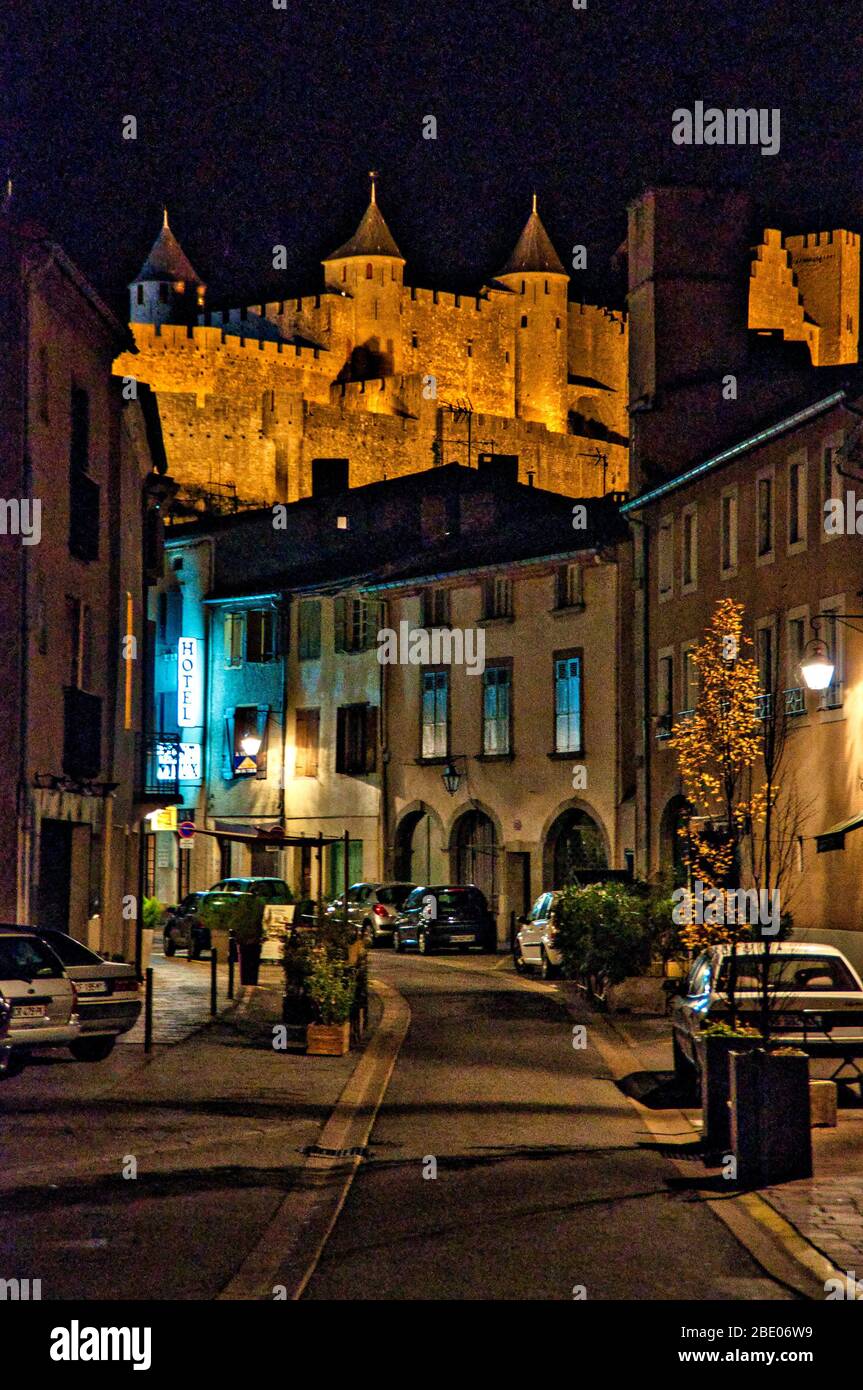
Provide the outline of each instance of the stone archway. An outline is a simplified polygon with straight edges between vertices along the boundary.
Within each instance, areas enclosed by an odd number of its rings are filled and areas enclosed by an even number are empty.
[[[604,830],[598,819],[580,806],[571,806],[558,814],[547,831],[544,846],[544,886],[558,890],[573,881],[579,869],[600,869],[609,867],[608,843]]]
[[[406,811],[402,816],[396,829],[394,840],[394,879],[400,882],[420,884],[444,883],[448,876],[446,856],[444,852],[442,826],[436,814],[420,802]]]
[[[460,884],[473,884],[483,892],[492,911],[496,911],[499,891],[499,857],[500,851],[494,822],[484,811],[474,808],[463,813],[454,826],[451,841],[451,851],[454,875],[453,882]]]
[[[687,843],[686,837],[678,832],[686,826],[692,808],[684,796],[679,793],[669,800],[662,813],[659,830],[659,854],[661,871],[670,872],[678,885],[687,882],[688,872],[685,856]]]

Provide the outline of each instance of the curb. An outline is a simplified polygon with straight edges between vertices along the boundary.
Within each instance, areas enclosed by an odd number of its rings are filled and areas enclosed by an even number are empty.
[[[846,1272],[836,1266],[757,1192],[744,1192],[721,1198],[699,1197],[768,1275],[809,1301],[823,1301],[827,1279],[840,1279],[844,1285]],[[622,1052],[634,1059],[640,1071],[645,1067],[635,1045],[613,1020],[594,1014],[592,1040],[617,1081],[631,1068],[622,1066]],[[700,1133],[683,1110],[676,1108],[663,1111],[661,1117],[642,1106],[632,1096],[626,1096],[647,1128],[658,1139],[670,1140],[673,1135],[679,1136],[681,1125],[696,1134]],[[686,1163],[672,1155],[666,1155],[682,1176],[690,1176]],[[563,1002],[570,1017],[576,1016],[562,991]],[[601,1037],[603,1027],[611,1038]]]
[[[410,1024],[410,1008],[399,991],[381,981],[371,981],[370,988],[383,1004],[383,1014],[318,1138],[314,1152],[308,1154],[295,1185],[277,1209],[264,1234],[217,1297],[218,1301],[285,1299],[295,1301],[301,1298],[313,1275],[345,1203]]]

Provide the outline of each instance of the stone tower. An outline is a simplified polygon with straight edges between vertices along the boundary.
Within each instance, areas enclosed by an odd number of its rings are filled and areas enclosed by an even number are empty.
[[[342,380],[363,380],[395,375],[403,371],[403,352],[401,306],[405,262],[377,205],[375,175],[371,174],[371,200],[354,236],[322,261],[326,289],[350,299],[347,324],[348,337],[346,359],[340,375]]]
[[[518,297],[513,302],[514,323],[516,416],[542,424],[554,431],[565,432],[567,428],[567,369],[568,277],[539,216],[534,194],[531,214],[506,265],[495,279]]]
[[[162,227],[137,277],[130,284],[130,318],[132,322],[160,325],[164,323],[194,323],[204,307],[206,287],[200,279],[183,251],[169,226],[167,208],[163,212]]]

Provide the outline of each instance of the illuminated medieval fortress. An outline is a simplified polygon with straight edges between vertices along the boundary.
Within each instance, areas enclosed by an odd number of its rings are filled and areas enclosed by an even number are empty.
[[[405,261],[380,211],[373,182],[370,203],[353,237],[323,261],[323,289],[313,296],[206,313],[206,291],[165,220],[159,236],[130,290],[132,327],[138,352],[120,357],[116,372],[146,382],[157,392],[170,470],[187,500],[211,504],[227,492],[244,505],[296,500],[329,476],[356,486],[454,461],[476,465],[480,455],[517,456],[519,480],[572,495],[593,495],[627,486],[627,327],[624,313],[568,301],[569,278],[534,207],[502,272],[474,294],[456,294],[405,285]],[[471,418],[452,409],[468,402]]]
[[[453,294],[404,284],[405,261],[378,207],[374,180],[369,204],[353,237],[323,260],[323,287],[314,295],[215,312],[206,309],[206,290],[165,219],[158,238],[130,289],[131,325],[137,350],[117,358],[116,374],[147,382],[157,394],[170,470],[188,504],[207,507],[268,505],[347,485],[357,486],[455,461],[468,464],[499,456],[521,481],[575,497],[628,488],[628,394],[641,401],[650,397],[653,374],[629,362],[629,322],[626,313],[568,300],[569,277],[543,226],[534,199],[532,211],[506,264],[474,294]],[[815,366],[857,361],[860,238],[843,230],[789,238],[769,229],[752,251],[748,292],[748,328],[805,343]],[[710,254],[696,255],[684,220],[675,234],[656,245],[649,234],[638,248],[639,284],[630,296],[630,311],[643,318],[643,294],[673,293],[676,283],[710,284]],[[640,331],[639,356],[652,361],[650,334]],[[667,351],[687,351],[680,341]]]

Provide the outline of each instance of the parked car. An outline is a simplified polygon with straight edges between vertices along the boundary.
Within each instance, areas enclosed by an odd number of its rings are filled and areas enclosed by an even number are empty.
[[[364,939],[373,946],[392,940],[396,920],[415,884],[400,883],[358,883],[351,886],[348,892],[348,921],[355,926]],[[326,910],[326,916],[344,920],[344,895],[331,901]]]
[[[771,1024],[774,1037],[785,1045],[802,1046],[805,1041],[802,1010],[813,1011],[823,1016],[833,1011],[860,1011],[860,1028],[838,1027],[833,1035],[839,1040],[858,1035],[863,1041],[863,981],[839,949],[821,944],[788,941],[770,944]],[[728,988],[732,957],[730,945],[718,945],[700,953],[670,1003],[675,1074],[680,1082],[689,1083],[698,1071],[698,1058],[694,1040],[705,1024],[727,1020],[729,1012]],[[735,1002],[743,1021],[757,1027],[764,950],[761,943],[751,942],[737,945]]]
[[[55,952],[30,929],[11,925],[0,927],[0,997],[9,1013],[2,1044],[4,1056],[0,1074],[10,1075],[18,1071],[32,1049],[44,1047],[65,1047],[76,1043],[80,1036],[76,989]]]
[[[187,895],[177,904],[166,909],[163,925],[163,950],[166,957],[172,957],[178,949],[186,950],[192,959],[199,958],[203,949],[210,949],[210,929],[200,919],[200,910],[203,902],[210,895],[203,891],[197,891]]]
[[[262,898],[265,904],[289,904],[294,901],[290,889],[285,881],[277,878],[250,876],[222,879],[208,890],[189,893],[178,905],[167,908],[163,928],[163,948],[166,956],[173,956],[178,949],[187,951],[192,959],[198,959],[203,951],[212,949],[210,925],[204,918],[204,909],[217,911],[235,901],[238,895],[252,893]]]
[[[465,951],[475,945],[490,953],[496,950],[496,924],[482,892],[474,885],[442,885],[438,886],[417,886],[408,896],[394,924],[393,949],[399,953],[414,945],[425,956],[442,948],[455,946]]]
[[[142,1007],[140,986],[134,964],[107,961],[71,936],[56,929],[36,927],[33,932],[49,946],[60,960],[77,993],[80,1037],[70,1043],[70,1051],[77,1060],[92,1062],[103,1060],[112,1052],[117,1037],[129,1031],[136,1023]]]
[[[542,892],[527,915],[519,919],[520,925],[513,947],[513,957],[516,970],[521,974],[528,968],[538,968],[543,979],[549,979],[559,974],[562,963],[562,955],[557,943],[557,932],[555,911],[561,895],[560,890]]]

